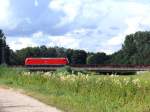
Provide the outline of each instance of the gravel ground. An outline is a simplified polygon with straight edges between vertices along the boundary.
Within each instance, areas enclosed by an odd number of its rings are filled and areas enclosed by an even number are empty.
[[[16,92],[10,89],[6,89],[0,88],[0,112],[61,112],[61,111],[56,109],[56,108],[48,106],[48,105],[42,103],[35,99],[33,99],[33,98],[20,93],[21,92]]]

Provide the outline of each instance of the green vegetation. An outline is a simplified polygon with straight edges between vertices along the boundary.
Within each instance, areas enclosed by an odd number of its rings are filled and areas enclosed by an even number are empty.
[[[108,55],[102,52],[92,53],[94,52],[87,52],[83,50],[65,49],[67,48],[59,47],[46,47],[45,45],[38,47],[29,47],[21,49],[16,51],[10,50],[5,40],[6,38],[2,30],[0,30],[0,64],[4,63],[4,58],[5,60],[5,62],[9,65],[24,65],[24,62],[27,57],[67,57],[69,61],[70,64],[150,64],[150,55],[149,57],[150,51],[150,31],[140,32],[142,31],[137,32],[134,34],[127,35],[121,49],[111,55]],[[1,52],[3,51],[4,53]]]
[[[150,32],[137,32],[134,34],[127,35],[121,49],[117,52],[112,54],[113,55],[108,55],[102,52],[93,53],[91,52],[87,52],[83,50],[79,50],[69,49],[57,47],[51,47],[47,48],[46,46],[36,47],[30,47],[24,48],[20,50],[15,51],[11,51],[6,55],[8,55],[7,58],[10,54],[10,61],[8,58],[10,66],[11,65],[24,65],[24,61],[26,57],[67,57],[71,65],[72,64],[149,64],[150,62],[150,55],[149,57],[150,51]],[[1,54],[0,57],[1,59]]]
[[[21,68],[12,68],[0,67],[0,85],[3,85],[14,88],[23,89],[27,94],[32,96],[46,103],[57,107],[67,112],[150,112],[150,83],[149,72],[142,74],[131,76],[121,76],[111,75],[107,76],[101,75],[93,75],[91,72],[85,75],[79,72],[76,73],[72,72],[67,76],[65,71],[55,72],[30,72],[26,71]]]
[[[150,51],[150,31],[140,32],[140,31],[133,34],[127,35],[125,39],[124,43],[121,50],[115,53],[110,57],[112,57],[111,62],[111,63],[120,64],[150,64],[150,55],[149,57]]]
[[[9,63],[10,59],[9,61],[10,51],[9,47],[6,43],[6,38],[2,30],[0,28],[0,64],[6,65],[4,64],[8,63],[9,65]]]

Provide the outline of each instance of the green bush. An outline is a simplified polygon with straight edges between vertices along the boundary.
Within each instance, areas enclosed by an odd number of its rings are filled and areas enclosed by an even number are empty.
[[[55,73],[58,74],[62,73],[68,75],[72,72],[71,67],[69,66],[64,66],[64,67],[57,69]]]

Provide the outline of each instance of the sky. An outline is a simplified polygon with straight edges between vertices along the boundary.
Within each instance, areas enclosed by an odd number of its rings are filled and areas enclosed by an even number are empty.
[[[4,32],[7,38],[7,42],[11,49],[18,50],[27,47],[31,47],[45,45],[48,47],[52,47],[56,46],[68,48],[78,49],[82,49],[91,52],[104,52],[110,54],[115,52],[121,49],[123,43],[126,35],[133,33],[137,31],[149,31],[150,27],[150,0],[0,0],[0,27]]]

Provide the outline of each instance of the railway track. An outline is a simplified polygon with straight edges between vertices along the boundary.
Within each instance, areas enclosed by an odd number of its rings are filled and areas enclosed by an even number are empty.
[[[135,65],[122,65],[124,66],[116,65],[70,65],[70,67],[72,70],[79,71],[93,71],[107,73],[107,72],[110,73],[117,73],[115,72],[122,73],[127,73],[141,71],[150,71],[150,65],[142,66],[144,65],[133,66]],[[27,67],[27,69],[35,71],[54,71],[62,67],[64,66],[56,67],[57,66],[53,67],[52,66],[50,67],[47,66],[43,67],[37,66],[39,67]]]

